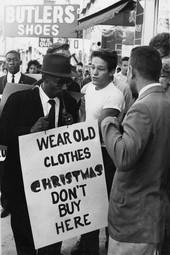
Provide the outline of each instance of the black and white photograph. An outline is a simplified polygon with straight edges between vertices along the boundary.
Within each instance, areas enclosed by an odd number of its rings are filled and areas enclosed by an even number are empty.
[[[0,2],[0,255],[170,255],[170,0],[5,0]]]

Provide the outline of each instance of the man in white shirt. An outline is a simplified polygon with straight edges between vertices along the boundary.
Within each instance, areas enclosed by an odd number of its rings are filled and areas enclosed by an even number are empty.
[[[112,78],[117,65],[117,55],[116,55],[108,50],[102,48],[99,50],[93,51],[91,55],[91,74],[92,82],[84,86],[81,90],[85,92],[85,120],[89,121],[92,120],[99,120],[101,116],[103,109],[109,108],[111,112],[117,116],[121,113],[124,108],[124,98],[122,93],[113,83]],[[98,230],[82,235],[80,240],[73,248],[70,255],[82,255],[86,254],[95,255],[99,255],[99,230]],[[109,196],[113,178],[114,177],[115,167],[113,162],[107,153],[105,145],[101,138],[102,153],[105,171],[106,182],[108,194],[108,198]],[[107,241],[106,244],[107,247]]]
[[[122,57],[121,60],[121,71],[117,73],[114,74],[114,82],[115,86],[121,90],[124,96],[125,102],[125,107],[124,112],[122,118],[123,118],[133,103],[134,101],[131,90],[128,84],[127,83],[127,75],[128,65],[129,57]]]

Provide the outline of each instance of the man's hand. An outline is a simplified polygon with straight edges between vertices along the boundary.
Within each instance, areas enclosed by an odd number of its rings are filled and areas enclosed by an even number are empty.
[[[63,117],[62,115],[63,120],[63,124],[68,125],[74,124],[73,123],[73,117],[70,113],[67,112],[63,113]]]
[[[30,132],[31,133],[42,131],[44,131],[48,129],[49,122],[48,119],[48,115],[45,116],[38,119],[38,120],[31,129]]]

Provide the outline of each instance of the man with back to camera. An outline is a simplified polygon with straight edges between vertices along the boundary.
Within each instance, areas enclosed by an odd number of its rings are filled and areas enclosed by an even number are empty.
[[[71,66],[68,58],[60,54],[45,54],[43,61],[42,70],[43,82],[41,85],[29,90],[16,92],[10,95],[3,109],[0,121],[0,143],[5,145],[9,148],[5,162],[5,168],[2,185],[2,191],[5,197],[8,201],[8,204],[11,215],[11,225],[18,255],[59,255],[61,251],[61,242],[47,246],[36,251],[34,245],[25,196],[20,161],[18,139],[19,136],[65,125],[69,125],[77,122],[78,118],[78,111],[79,107],[77,101],[66,92],[63,88],[67,82],[67,78],[73,77],[77,74],[71,70]],[[53,118],[50,113],[51,105],[51,100],[53,100]]]
[[[139,97],[131,107],[124,119],[121,131],[116,117],[110,113],[109,109],[103,111],[101,119],[101,129],[104,141],[108,152],[117,167],[113,182],[111,191],[108,217],[109,231],[109,242],[108,255],[130,255],[135,254],[148,255],[153,255],[160,251],[164,236],[168,212],[170,206],[168,200],[166,192],[167,178],[170,162],[169,152],[170,150],[170,101],[168,96],[159,82],[162,65],[160,56],[157,50],[148,46],[140,46],[132,49],[129,63],[128,82],[131,86],[135,86],[139,93]]]
[[[101,48],[98,50],[92,51],[90,61],[91,59],[91,73],[92,81],[86,85],[84,103],[85,103],[84,120],[89,121],[95,120],[99,121],[102,110],[109,107],[111,111],[115,113],[118,117],[124,108],[124,99],[123,94],[113,83],[113,74],[116,68],[117,64],[117,56],[116,52],[110,52],[110,50]],[[96,230],[91,232],[81,235],[81,237],[73,247],[71,251],[71,255],[100,255],[99,247],[100,249],[99,242],[100,242],[99,238],[100,230]],[[106,151],[106,147],[104,143],[101,138],[101,147],[104,166],[105,172],[106,182],[108,197],[109,199],[111,187],[114,176],[115,166],[112,160]],[[107,249],[108,239],[108,233],[106,227],[106,241],[105,245]]]
[[[8,71],[7,75],[0,77],[0,93],[1,95],[3,91],[7,82],[12,83],[17,83],[28,84],[32,85],[35,81],[36,83],[36,79],[33,78],[26,75],[21,72],[20,71],[20,66],[22,63],[22,61],[20,59],[20,53],[14,50],[12,50],[6,53],[6,63]]]
[[[155,48],[156,49],[157,49],[161,56],[162,62],[162,69],[161,73],[160,82],[163,87],[168,95],[170,96],[170,33],[166,32],[161,32],[163,33],[159,33],[152,38],[149,43],[150,46]],[[165,237],[162,247],[161,252],[162,255],[170,254],[170,212],[169,215],[169,221],[166,226]],[[169,172],[169,176],[167,186],[167,194],[170,202],[170,170]]]

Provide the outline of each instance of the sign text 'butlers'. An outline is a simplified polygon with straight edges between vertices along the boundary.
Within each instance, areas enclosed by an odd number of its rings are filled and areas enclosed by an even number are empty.
[[[79,5],[60,5],[62,6],[57,5],[53,6],[53,5],[49,6],[45,5],[17,5],[15,6],[6,6],[5,13],[5,35],[12,37],[34,37],[41,36],[64,37],[76,37],[76,32],[75,34],[74,29],[77,25]]]

